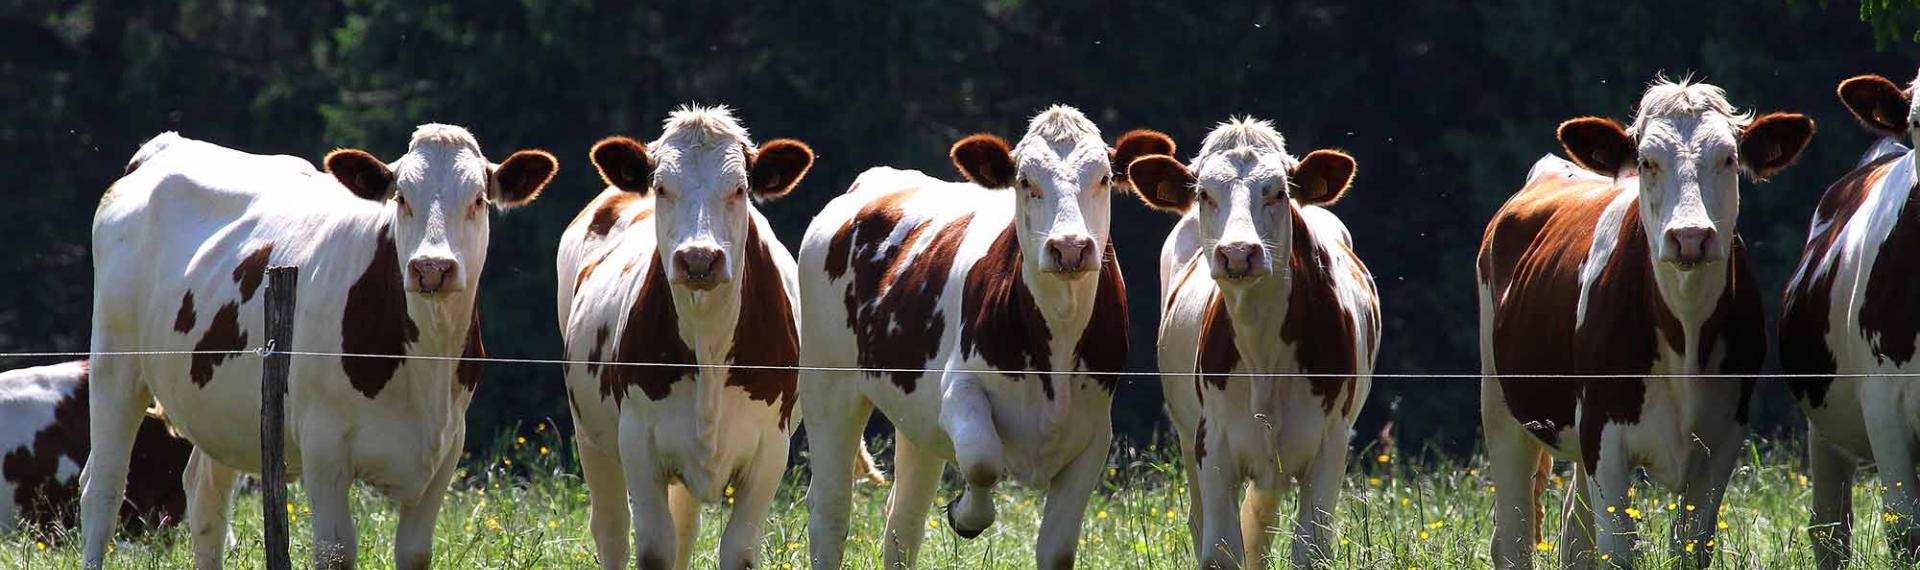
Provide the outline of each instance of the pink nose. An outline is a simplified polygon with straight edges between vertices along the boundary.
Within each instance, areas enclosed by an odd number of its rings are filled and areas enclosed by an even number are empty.
[[[1047,247],[1054,259],[1058,271],[1071,273],[1085,271],[1091,267],[1090,259],[1093,242],[1090,238],[1082,236],[1054,238],[1047,240]]]
[[[1683,265],[1693,265],[1707,260],[1717,233],[1712,227],[1683,227],[1670,229],[1665,234],[1670,250],[1674,253],[1673,260]]]
[[[1260,265],[1262,253],[1259,244],[1243,242],[1235,242],[1217,245],[1214,252],[1216,266],[1223,270],[1225,276],[1231,279],[1240,279],[1264,274],[1264,267]]]
[[[712,286],[720,281],[719,269],[723,266],[724,254],[718,249],[701,246],[687,246],[676,251],[673,258],[684,283],[699,288]]]
[[[458,290],[458,284],[449,282],[457,265],[452,259],[429,257],[411,260],[408,265],[409,271],[418,292],[425,293],[434,293],[444,290]]]

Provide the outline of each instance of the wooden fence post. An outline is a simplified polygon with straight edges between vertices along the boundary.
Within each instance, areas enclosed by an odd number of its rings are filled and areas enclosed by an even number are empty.
[[[299,269],[294,266],[274,266],[266,269],[265,305],[268,353],[264,359],[261,390],[262,500],[265,520],[264,533],[266,556],[265,568],[269,570],[291,570],[289,547],[288,512],[284,442],[284,409],[290,365],[290,356],[287,351],[293,350],[295,310]]]

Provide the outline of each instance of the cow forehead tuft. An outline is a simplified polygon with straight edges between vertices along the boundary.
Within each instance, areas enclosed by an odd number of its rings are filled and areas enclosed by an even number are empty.
[[[1636,116],[1627,133],[1637,136],[1645,135],[1650,127],[1685,117],[1696,117],[1707,120],[1728,122],[1730,127],[1736,129],[1743,128],[1754,120],[1751,111],[1738,111],[1728,100],[1724,90],[1717,86],[1684,78],[1677,82],[1660,77],[1649,85],[1636,109]]]
[[[737,119],[730,108],[724,105],[714,106],[704,106],[688,103],[670,113],[664,123],[662,135],[649,147],[704,148],[748,146],[752,145],[748,131]]]
[[[1064,105],[1054,105],[1039,113],[1031,120],[1026,134],[1022,139],[1037,139],[1044,142],[1053,143],[1091,139],[1100,140],[1101,136],[1098,127],[1082,113],[1073,107]]]
[[[472,150],[475,154],[479,154],[479,145],[476,138],[465,128],[453,125],[434,123],[419,125],[412,136],[409,146],[410,151],[418,148],[434,146],[445,147],[463,147]]]

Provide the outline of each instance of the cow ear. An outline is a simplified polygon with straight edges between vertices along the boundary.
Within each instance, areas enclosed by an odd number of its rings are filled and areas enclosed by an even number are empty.
[[[552,180],[557,171],[557,160],[549,153],[537,150],[522,150],[511,155],[504,161],[493,167],[491,175],[489,200],[502,209],[509,209],[532,202]]]
[[[1160,132],[1144,129],[1138,129],[1126,133],[1117,139],[1110,153],[1110,163],[1114,178],[1115,187],[1119,188],[1130,183],[1129,173],[1130,165],[1138,158],[1151,155],[1175,155],[1175,144],[1171,138]]]
[[[393,175],[390,169],[381,161],[367,152],[356,149],[337,149],[326,156],[323,161],[327,170],[344,186],[355,195],[364,199],[376,201],[384,200],[391,194],[393,183]]]
[[[804,178],[813,163],[815,156],[810,147],[801,141],[789,139],[777,139],[764,144],[752,156],[749,172],[750,190],[755,197],[763,200],[779,197],[789,192]]]
[[[1584,168],[1609,177],[1616,177],[1624,170],[1634,166],[1638,160],[1637,149],[1632,139],[1618,123],[1610,119],[1595,117],[1581,117],[1564,122],[1558,127],[1557,136],[1569,158]]]
[[[626,191],[644,194],[648,191],[654,165],[643,144],[628,137],[610,137],[599,142],[590,150],[590,158],[603,180],[608,184]]]
[[[1339,200],[1350,186],[1356,172],[1357,165],[1352,157],[1340,151],[1326,150],[1315,150],[1304,157],[1289,176],[1294,186],[1294,198],[1303,205],[1328,206]]]
[[[1754,120],[1741,134],[1738,151],[1743,166],[1755,179],[1765,179],[1792,163],[1806,147],[1814,133],[1816,123],[1804,115],[1789,113],[1771,113]]]
[[[1015,170],[1009,145],[999,137],[985,133],[968,136],[955,143],[950,150],[950,159],[968,180],[983,187],[993,189],[1010,187],[1013,183]]]
[[[1907,121],[1910,105],[1906,95],[1898,86],[1886,78],[1875,75],[1862,75],[1845,80],[1838,86],[1837,95],[1856,119],[1869,129],[1887,137],[1904,138],[1908,132]]]
[[[1190,207],[1196,191],[1194,174],[1171,155],[1158,154],[1141,157],[1132,161],[1126,169],[1130,181],[1139,197],[1151,208],[1174,213],[1183,213]]]

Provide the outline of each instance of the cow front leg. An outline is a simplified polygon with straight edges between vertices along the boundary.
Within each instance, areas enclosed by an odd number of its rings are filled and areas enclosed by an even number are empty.
[[[949,522],[955,533],[965,539],[972,539],[994,524],[996,514],[993,502],[993,489],[1002,473],[1004,457],[1002,443],[994,425],[991,404],[977,378],[968,373],[951,373],[943,381],[940,423],[954,445],[956,462],[967,485],[962,495],[947,507]]]
[[[1901,413],[1902,402],[1893,383],[1907,380],[1891,378],[1874,378],[1862,383],[1862,411],[1872,452],[1884,488],[1882,517],[1887,521],[1887,541],[1895,558],[1908,568],[1920,561],[1920,490],[1915,470],[1913,419]]]
[[[1559,566],[1562,570],[1580,570],[1591,567],[1594,560],[1594,506],[1588,484],[1590,478],[1576,462],[1568,488],[1568,492],[1563,501],[1563,510],[1561,532],[1557,549],[1560,555]]]
[[[465,433],[463,428],[448,444],[428,485],[417,499],[410,503],[400,505],[394,545],[395,568],[399,570],[425,570],[431,567],[434,532],[438,514],[444,503],[450,482],[457,468],[458,458],[464,446]]]
[[[1204,436],[1197,443],[1209,452],[1196,458],[1197,471],[1190,476],[1198,478],[1202,505],[1200,550],[1197,554],[1201,568],[1216,570],[1236,570],[1244,566],[1244,545],[1237,513],[1240,502],[1240,491],[1244,481],[1243,472],[1229,445],[1226,428],[1205,430]],[[1202,419],[1202,426],[1212,423]]]
[[[1635,509],[1626,493],[1631,484],[1632,466],[1626,459],[1619,430],[1603,426],[1598,443],[1600,447],[1597,462],[1587,466],[1589,495],[1596,509],[1594,523],[1597,560],[1603,568],[1633,568],[1635,560],[1634,544],[1637,539],[1637,522],[1630,512]]]
[[[635,553],[638,570],[667,570],[677,562],[676,527],[668,497],[668,483],[656,467],[651,444],[638,425],[623,413],[620,430],[619,445],[622,469],[625,479],[635,537]]]
[[[720,570],[746,570],[759,567],[762,531],[765,526],[775,494],[781,483],[789,452],[789,438],[784,434],[776,432],[762,441],[750,467],[737,479],[734,503],[720,541],[719,566]],[[683,541],[690,544],[693,540],[690,535]]]
[[[1111,440],[1111,429],[1101,429],[1092,440],[1048,485],[1036,549],[1037,568],[1044,570],[1060,570],[1073,568],[1078,544],[1086,509],[1107,465],[1107,454]]]
[[[683,483],[670,483],[667,488],[668,507],[673,525],[674,547],[673,569],[686,570],[689,566],[693,547],[697,539],[699,525],[701,504]]]
[[[1300,505],[1291,555],[1294,568],[1322,568],[1329,564],[1332,558],[1331,540],[1336,507],[1342,488],[1347,462],[1347,428],[1342,425],[1334,429],[1329,429],[1301,488],[1299,500]],[[1260,553],[1249,551],[1249,560],[1256,560]]]
[[[621,570],[627,567],[629,536],[629,517],[626,488],[618,457],[590,441],[584,433],[576,431],[575,439],[584,480],[589,492],[590,514],[589,526],[596,548],[602,570]],[[574,425],[580,425],[577,415]]]
[[[314,549],[315,568],[350,570],[357,565],[357,534],[351,510],[350,495],[353,476],[340,434],[302,434],[301,482],[307,494],[312,512],[311,527]],[[284,508],[280,504],[268,508]]]
[[[853,383],[861,381],[856,375],[838,372],[802,371],[798,389],[800,402],[804,402],[810,475],[808,486],[808,546],[812,567],[816,570],[840,570],[849,531],[852,490],[853,465],[863,429],[871,413],[871,403],[858,393]]]
[[[1247,486],[1247,492],[1240,505],[1241,536],[1245,546],[1246,566],[1249,570],[1264,570],[1269,567],[1269,553],[1273,541],[1279,530],[1277,526],[1278,512],[1285,485],[1278,485],[1274,488],[1263,488],[1256,483]],[[1303,506],[1305,496],[1301,495]]]
[[[1853,506],[1850,494],[1856,469],[1856,461],[1836,447],[1822,440],[1819,428],[1810,422],[1807,437],[1812,490],[1812,513],[1808,531],[1814,547],[1817,569],[1822,570],[1837,570],[1843,567],[1852,555],[1851,544]]]
[[[1682,497],[1681,509],[1672,529],[1669,551],[1681,568],[1707,568],[1718,545],[1716,539],[1719,508],[1722,502],[1733,471],[1738,465],[1742,441],[1745,435],[1745,425],[1728,426],[1718,437],[1706,443],[1707,447],[1699,451],[1707,456],[1694,462],[1697,466],[1689,475]]]
[[[102,567],[108,543],[113,536],[125,490],[130,453],[150,395],[139,375],[140,362],[130,357],[105,357],[90,359],[89,398],[91,446],[81,477],[81,524],[84,541],[83,567],[91,570]],[[97,327],[92,343],[96,353],[119,348],[108,343]]]
[[[1199,485],[1198,469],[1195,454],[1196,443],[1195,434],[1180,430],[1176,430],[1182,465],[1183,483],[1188,496],[1186,524],[1189,531],[1190,545],[1195,556],[1199,557],[1203,551],[1201,523],[1203,500]]]
[[[895,482],[886,502],[886,530],[882,537],[885,569],[915,568],[918,551],[924,539],[929,511],[936,497],[945,461],[936,454],[920,447],[907,438],[896,435],[894,452]]]
[[[229,523],[234,485],[238,472],[217,462],[196,447],[191,454],[183,476],[183,485],[187,494],[187,525],[192,537],[192,545],[196,568],[203,570],[217,570],[223,567],[223,554],[229,535]]]
[[[1534,568],[1533,559],[1542,514],[1539,506],[1540,496],[1536,491],[1536,478],[1541,476],[1539,466],[1546,455],[1542,445],[1524,430],[1508,410],[1498,380],[1484,380],[1482,386],[1482,421],[1487,445],[1488,469],[1494,484],[1493,533],[1491,548],[1493,567],[1499,570],[1521,570]]]

